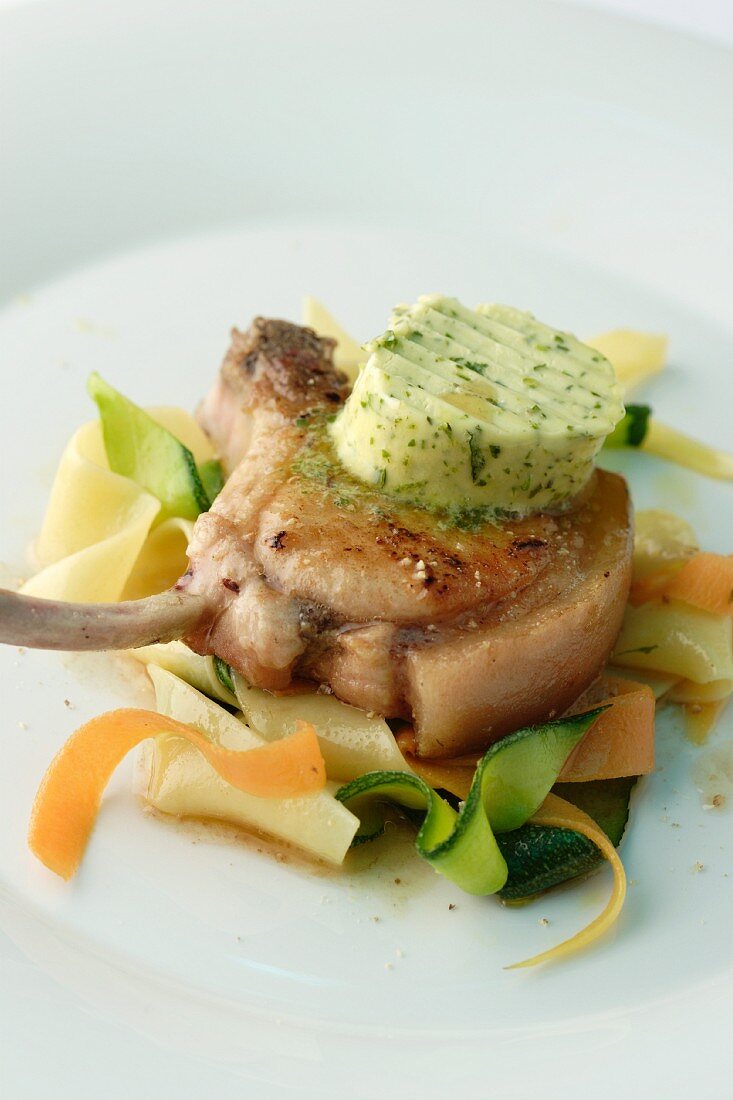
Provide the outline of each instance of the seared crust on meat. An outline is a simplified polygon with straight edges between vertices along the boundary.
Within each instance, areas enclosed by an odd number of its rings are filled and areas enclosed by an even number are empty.
[[[344,701],[389,716],[413,720],[419,753],[426,756],[457,755],[480,748],[512,729],[562,710],[586,688],[605,663],[618,631],[630,578],[631,518],[625,482],[615,475],[598,472],[574,509],[562,516],[540,515],[464,532],[425,511],[397,502],[348,478],[328,450],[328,434],[314,431],[347,397],[347,382],[332,365],[333,342],[297,325],[257,318],[247,333],[235,332],[218,381],[202,405],[199,418],[233,473],[210,511],[198,520],[190,548],[191,569],[182,584],[205,598],[210,613],[186,640],[197,652],[219,654],[255,684],[277,691],[299,676],[325,683]]]
[[[559,524],[552,516],[539,516],[505,526],[486,525],[479,531],[442,530],[438,520],[424,510],[389,503],[377,511],[362,505],[358,497],[348,508],[328,484],[310,483],[300,476],[286,481],[260,513],[254,554],[269,582],[292,597],[329,605],[343,622],[389,621],[401,624],[436,623],[522,590],[544,570],[552,559]]]
[[[231,342],[216,382],[198,410],[199,420],[209,435],[228,473],[232,472],[249,449],[256,420],[267,414],[273,426],[282,427],[284,421],[291,423],[310,408],[338,408],[348,396],[349,388],[346,377],[333,366],[334,340],[319,337],[313,330],[282,321],[257,317],[246,332],[233,328]]]
[[[245,408],[257,403],[275,403],[285,417],[289,414],[297,416],[309,407],[325,405],[333,407],[340,405],[349,394],[347,377],[333,366],[334,339],[320,337],[311,329],[295,325],[285,321],[256,317],[247,332],[232,329],[232,342],[221,368],[223,378],[242,399]]]

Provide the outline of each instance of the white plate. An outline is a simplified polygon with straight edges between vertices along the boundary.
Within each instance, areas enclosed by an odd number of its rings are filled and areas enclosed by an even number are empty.
[[[298,317],[301,295],[315,293],[361,338],[380,330],[391,304],[429,290],[514,302],[584,334],[625,323],[671,333],[673,366],[649,394],[662,417],[710,440],[730,447],[733,151],[730,124],[733,83],[730,54],[694,40],[580,10],[521,0],[509,4],[169,2],[86,3],[55,0],[0,12],[2,294],[1,556],[12,570],[22,567],[63,440],[90,411],[83,380],[94,367],[142,402],[194,404],[217,368],[231,323],[246,324],[254,312]],[[131,766],[114,777],[83,870],[70,886],[53,879],[26,851],[24,833],[35,786],[55,749],[78,722],[105,708],[140,698],[140,678],[108,675],[104,658],[70,659],[5,649],[0,653],[4,730],[0,793],[0,1002],[4,1093],[14,1096],[439,1096],[466,1087],[473,1095],[561,1097],[723,1094],[733,1000],[729,813],[705,811],[690,774],[695,757],[673,720],[660,724],[660,770],[639,791],[623,856],[633,886],[616,934],[591,953],[537,973],[508,973],[501,967],[563,938],[599,908],[609,883],[604,874],[517,911],[463,896],[416,861],[407,845],[377,847],[346,875],[313,875],[293,861],[282,864],[248,846],[158,823],[143,815],[129,793]],[[713,550],[733,549],[732,490],[642,457],[626,464],[638,503],[683,511]],[[729,716],[711,746],[725,746],[733,730]]]

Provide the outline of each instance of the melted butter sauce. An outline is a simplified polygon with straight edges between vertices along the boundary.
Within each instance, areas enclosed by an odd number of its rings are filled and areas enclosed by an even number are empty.
[[[434,872],[415,852],[415,829],[402,820],[386,820],[384,836],[349,851],[342,866],[336,867],[301,852],[297,848],[254,831],[247,831],[231,823],[216,819],[189,817],[181,818],[161,812],[148,803],[142,791],[146,777],[144,760],[138,759],[136,769],[137,800],[141,810],[163,825],[176,830],[190,844],[210,844],[243,848],[276,862],[301,878],[316,878],[336,884],[346,891],[349,900],[362,904],[367,901],[376,914],[369,919],[378,920],[386,910],[399,911],[407,901],[424,893],[434,881]]]
[[[704,744],[715,727],[719,718],[726,706],[730,697],[728,696],[723,699],[701,704],[689,704],[682,706],[685,734],[692,743],[699,745]]]
[[[418,529],[427,535],[437,537],[453,530],[491,537],[513,520],[520,522],[522,518],[518,513],[492,506],[470,507],[457,506],[440,510],[429,508],[417,501],[400,500],[384,493],[378,485],[368,485],[351,475],[338,458],[328,428],[333,417],[320,409],[299,418],[298,424],[304,431],[303,441],[292,462],[291,473],[301,480],[302,491],[327,499],[330,503],[348,513],[366,513],[408,529]],[[576,496],[557,507],[544,509],[536,514],[562,517],[581,507],[592,492],[594,481],[593,477]],[[533,517],[524,517],[525,523]]]
[[[298,423],[305,431],[304,441],[292,464],[292,473],[303,479],[305,491],[326,495],[331,503],[347,512],[365,511],[379,518],[385,518],[396,524],[410,527],[418,515],[420,528],[429,533],[431,529],[442,532],[454,528],[475,532],[483,527],[494,526],[508,518],[512,518],[516,514],[489,507],[465,508],[450,508],[437,512],[412,502],[403,503],[382,493],[379,486],[372,487],[352,476],[340,462],[328,431],[329,417],[318,411],[301,417]]]

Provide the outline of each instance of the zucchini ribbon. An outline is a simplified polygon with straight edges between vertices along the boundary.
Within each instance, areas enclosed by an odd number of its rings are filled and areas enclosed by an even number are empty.
[[[340,788],[335,796],[361,820],[354,844],[374,839],[382,832],[389,803],[400,806],[416,824],[422,816],[415,843],[418,853],[438,872],[472,895],[489,895],[503,889],[510,873],[496,834],[507,834],[522,827],[537,811],[555,783],[568,756],[603,710],[603,706],[587,713],[520,730],[493,745],[480,760],[465,803],[457,810],[415,774],[392,771],[379,771],[366,774]]]

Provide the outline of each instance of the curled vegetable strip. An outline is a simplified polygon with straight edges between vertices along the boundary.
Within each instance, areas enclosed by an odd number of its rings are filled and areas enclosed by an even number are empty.
[[[228,750],[214,744],[194,728],[155,712],[139,709],[119,709],[94,718],[75,731],[52,761],[41,783],[33,805],[28,837],[29,848],[48,868],[67,880],[73,876],[80,862],[93,827],[104,790],[114,770],[128,752],[142,741],[162,733],[173,733],[184,738],[197,748],[222,778],[233,786],[259,797],[284,798],[321,789],[325,783],[325,768],[313,727],[305,724],[289,738],[243,752]]]
[[[726,480],[733,480],[733,455],[694,439],[652,418],[650,406],[627,404],[626,415],[606,441],[608,447],[637,447],[655,456],[675,463],[708,477]],[[586,341],[608,358],[614,367],[618,381],[626,392],[651,378],[665,367],[667,339],[662,335],[629,330],[614,330]]]
[[[88,390],[99,409],[106,454],[111,469],[116,473],[133,481],[160,501],[160,518],[165,519],[175,516],[194,521],[199,513],[208,510],[210,502],[203,487],[193,452],[145,411],[109,385],[96,371],[88,379]]]
[[[641,444],[641,449],[660,458],[676,463],[693,471],[708,477],[723,480],[733,480],[733,454],[714,447],[693,438],[650,417],[647,432]]]
[[[666,585],[662,594],[670,599],[680,600],[693,606],[714,613],[733,616],[733,555],[724,555],[706,552],[699,552],[688,560]]]
[[[394,802],[410,811],[423,813],[424,817],[416,838],[416,850],[436,870],[468,893],[482,895],[494,893],[505,884],[508,873],[506,863],[493,834],[517,829],[538,810],[555,782],[568,756],[604,708],[600,708],[585,714],[518,731],[491,747],[479,762],[464,805],[458,813],[418,776],[394,771],[372,772],[353,781],[337,791],[336,797],[360,818],[360,826],[354,844],[375,838],[384,828],[384,802]]]
[[[625,413],[622,419],[606,438],[604,446],[610,448],[633,447],[641,447],[647,435],[651,409],[648,405],[628,404],[625,409]]]
[[[733,480],[733,455],[704,443],[658,421],[652,415],[649,405],[628,404],[623,418],[606,439],[604,446],[610,448],[633,447],[672,462],[708,477],[723,480]]]
[[[582,930],[553,948],[506,968],[511,969],[526,968],[565,957],[591,944],[615,923],[623,906],[626,893],[626,878],[622,862],[609,838],[589,816],[577,807],[553,794],[548,794],[541,807],[530,819],[530,824],[573,830],[585,836],[595,844],[610,864],[614,875],[613,891],[604,911]]]
[[[558,777],[560,782],[585,782],[648,774],[654,768],[654,728],[655,698],[652,689],[644,684],[618,677],[608,676],[596,682],[585,701],[582,696],[577,705],[580,711],[593,704],[603,705],[606,709],[568,757]],[[478,758],[465,757],[455,761],[427,761],[414,754],[415,740],[411,731],[402,731],[398,738],[406,764],[431,787],[444,789],[464,800],[471,787]],[[720,681],[721,687],[716,699],[730,692],[727,681]]]

